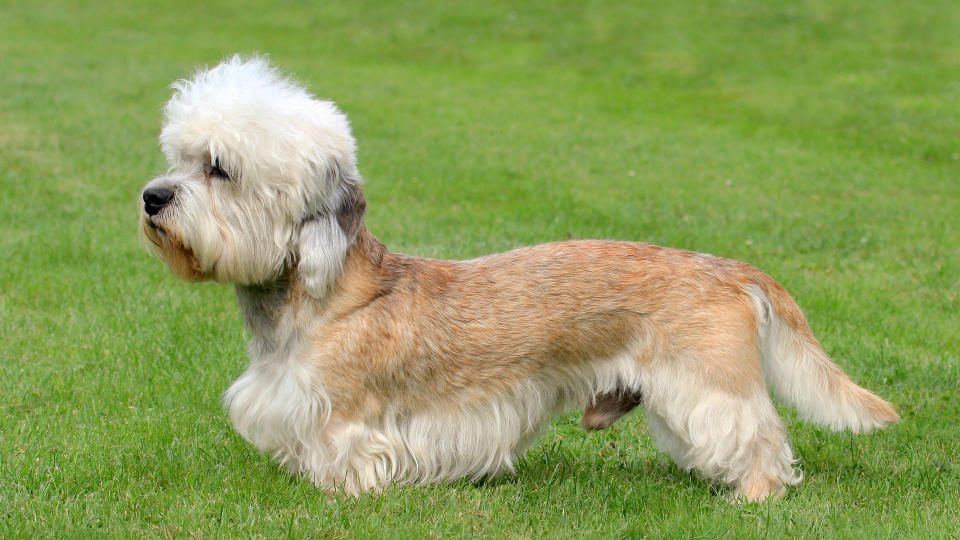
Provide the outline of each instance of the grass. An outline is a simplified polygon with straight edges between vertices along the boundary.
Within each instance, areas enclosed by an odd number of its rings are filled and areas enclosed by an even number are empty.
[[[960,5],[949,0],[665,2],[338,2],[326,5],[283,0],[270,7],[239,2],[0,2],[0,482],[0,536],[531,537],[953,537],[960,528],[960,304],[960,141]],[[336,100],[353,120],[369,202],[368,227],[395,251],[457,259],[555,239],[597,237],[653,242],[746,260],[768,271],[794,293],[826,348],[855,379],[897,404],[904,422],[873,436],[838,435],[802,423],[783,409],[806,481],[781,502],[731,507],[711,485],[680,470],[654,448],[639,414],[600,434],[582,434],[576,413],[560,418],[520,463],[516,475],[487,481],[405,489],[353,499],[323,496],[303,480],[288,477],[232,432],[219,396],[245,366],[245,332],[230,288],[182,284],[138,246],[135,230],[136,198],[143,183],[166,168],[155,142],[169,81],[233,52],[264,51],[320,95]]]

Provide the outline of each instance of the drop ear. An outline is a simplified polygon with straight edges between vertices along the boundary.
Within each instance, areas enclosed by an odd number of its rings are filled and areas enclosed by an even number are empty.
[[[340,204],[336,212],[336,219],[338,224],[350,243],[353,241],[359,232],[362,222],[366,207],[366,201],[358,184],[350,184],[345,187]]]
[[[320,298],[330,292],[343,269],[343,265],[348,249],[360,231],[366,203],[358,184],[342,184],[338,205],[334,212],[317,215],[305,221],[300,231],[298,273],[304,281],[307,292],[313,296]]]
[[[300,234],[298,272],[308,293],[319,298],[323,297],[331,290],[342,270],[349,242],[333,215],[322,215],[311,219],[303,224]]]

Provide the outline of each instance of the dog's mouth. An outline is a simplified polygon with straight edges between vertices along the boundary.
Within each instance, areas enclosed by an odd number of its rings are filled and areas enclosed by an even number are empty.
[[[182,245],[182,243],[176,241],[168,231],[160,224],[156,222],[153,218],[147,217],[144,221],[143,233],[146,238],[154,246],[163,252],[169,245],[178,244]]]
[[[168,265],[173,273],[182,279],[189,281],[201,281],[209,278],[201,268],[200,264],[192,250],[175,234],[166,227],[158,223],[151,217],[146,217],[142,227],[143,235],[152,245],[155,253]]]
[[[151,218],[147,218],[145,221],[148,228],[152,231],[157,234],[165,234],[164,229]]]

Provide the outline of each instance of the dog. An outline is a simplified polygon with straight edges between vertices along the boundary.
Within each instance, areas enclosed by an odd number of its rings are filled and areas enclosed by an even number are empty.
[[[233,57],[173,84],[159,140],[171,170],[147,183],[141,197],[138,227],[146,245],[181,279],[233,283],[249,334],[249,366],[224,394],[234,428],[255,447],[323,489],[355,495],[397,484],[422,484],[461,478],[476,479],[513,471],[515,460],[557,413],[583,407],[585,429],[601,430],[640,405],[657,445],[682,468],[729,487],[732,498],[751,502],[782,494],[802,478],[770,394],[795,407],[805,419],[836,430],[867,432],[900,420],[892,405],[851,381],[824,353],[791,295],[773,279],[748,264],[714,256],[638,243],[589,240],[551,243],[465,261],[429,260],[389,252],[364,225],[365,204],[349,120],[332,102],[317,99],[261,57]]]

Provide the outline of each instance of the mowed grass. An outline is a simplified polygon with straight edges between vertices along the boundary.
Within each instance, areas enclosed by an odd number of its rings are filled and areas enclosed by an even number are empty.
[[[391,537],[955,537],[960,529],[960,373],[958,327],[960,282],[960,5],[953,1],[663,2],[340,2],[322,5],[309,2],[3,2],[0,15],[0,537],[138,536]],[[761,505],[729,505],[721,490],[681,470],[654,449],[641,412],[600,433],[583,434],[576,412],[557,420],[520,462],[516,474],[483,482],[397,489],[356,499],[325,496],[304,480],[289,477],[232,431],[219,398],[244,368],[246,336],[231,287],[181,283],[138,246],[135,224],[139,189],[166,166],[155,142],[170,81],[234,52],[264,52],[321,96],[336,100],[352,119],[369,203],[368,227],[393,250],[431,257],[464,258],[551,240],[594,237],[652,242],[745,260],[771,273],[795,295],[825,347],[854,379],[897,404],[903,423],[866,437],[833,433],[799,422],[791,410],[782,408],[806,481],[783,500]]]

